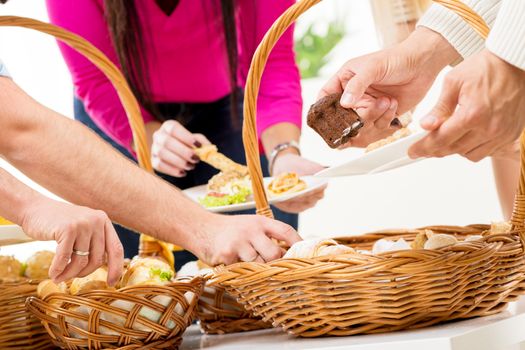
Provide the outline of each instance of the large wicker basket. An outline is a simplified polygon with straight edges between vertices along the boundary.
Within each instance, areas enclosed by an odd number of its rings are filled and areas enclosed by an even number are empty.
[[[9,340],[11,343],[1,348],[34,349],[44,349],[49,343],[49,337],[43,337],[44,330],[48,332],[54,344],[62,348],[73,349],[87,348],[95,350],[112,348],[133,349],[147,349],[176,348],[182,340],[182,334],[192,321],[205,281],[203,277],[196,277],[190,280],[179,281],[163,286],[133,286],[114,291],[92,291],[76,296],[61,294],[52,294],[42,300],[34,297],[36,286],[32,283],[22,282],[8,291],[20,294],[18,298],[12,298],[9,306],[17,315],[3,318],[0,327],[0,345]],[[128,117],[133,134],[139,165],[149,172],[153,172],[143,121],[139,106],[124,77],[115,65],[99,50],[84,39],[56,26],[31,19],[11,16],[0,16],[0,26],[14,26],[28,28],[52,35],[81,53],[100,69],[112,83],[117,91]],[[141,239],[141,243],[148,241],[148,247],[141,247],[141,252],[150,251],[155,245],[159,250],[161,246],[153,241]],[[27,312],[22,311],[26,301],[28,310],[42,321],[43,327]],[[149,312],[155,312],[159,317],[155,321],[143,315]],[[17,335],[17,338],[8,338],[7,332]],[[2,299],[0,312],[5,309]],[[6,290],[2,284],[2,293]]]
[[[522,140],[522,173],[512,221],[514,230],[506,234],[490,234],[486,226],[456,227],[434,227],[435,230],[460,235],[484,232],[484,239],[478,242],[466,242],[438,250],[409,250],[377,255],[353,254],[305,259],[282,259],[269,263],[244,262],[217,268],[213,282],[218,284],[236,297],[249,310],[293,334],[305,337],[313,337],[327,335],[340,336],[364,333],[386,332],[429,325],[444,321],[492,314],[503,309],[507,303],[523,293],[525,274],[525,231],[524,227],[525,209],[524,136]],[[285,30],[302,14],[321,0],[301,0],[291,7],[275,22],[258,47],[249,72],[245,92],[243,139],[258,213],[272,217],[263,185],[256,133],[256,104],[262,73],[273,46]],[[461,2],[456,0],[434,0],[461,15],[483,37],[487,36],[488,28],[481,18]],[[369,247],[378,238],[402,236],[410,240],[419,231],[401,230],[376,233],[342,240],[351,245]]]

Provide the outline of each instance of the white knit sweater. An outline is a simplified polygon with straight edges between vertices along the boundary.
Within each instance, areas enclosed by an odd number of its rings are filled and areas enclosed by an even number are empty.
[[[464,58],[481,51],[485,47],[493,53],[517,67],[525,71],[525,0],[465,0],[463,1],[481,16],[492,29],[486,42],[465,22],[457,15],[451,11],[437,4],[432,5],[419,22],[418,25],[427,27],[443,35],[456,49]]]

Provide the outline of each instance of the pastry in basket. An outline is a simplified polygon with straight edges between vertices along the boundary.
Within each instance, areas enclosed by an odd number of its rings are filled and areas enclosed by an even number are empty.
[[[307,118],[307,124],[313,129],[322,137],[329,147],[336,148],[345,144],[353,137],[357,136],[359,130],[363,125],[358,115],[354,110],[343,108],[340,103],[341,94],[337,93],[323,97],[310,107]]]
[[[377,149],[394,142],[408,136],[412,133],[410,129],[409,129],[405,127],[398,130],[392,134],[392,135],[385,138],[372,143],[368,145],[365,151],[365,152],[369,152]]]
[[[375,254],[374,255],[383,253],[410,249],[410,245],[402,238],[400,238],[400,239],[394,242],[386,239],[381,239],[375,242],[372,249],[372,254]]]
[[[136,256],[131,262],[127,270],[122,277],[121,285],[122,287],[140,285],[163,285],[169,283],[175,275],[173,268],[164,260],[160,258],[150,257],[137,258]]]
[[[22,279],[23,269],[23,264],[12,256],[0,256],[0,280],[5,281],[16,281]]]
[[[241,203],[245,203],[252,194],[251,183],[249,175],[241,175],[237,172],[221,172],[210,179],[207,186],[207,193],[205,197],[199,199],[199,202],[205,207],[213,207],[222,206]]]
[[[509,222],[492,222],[491,224],[490,233],[494,234],[501,233],[506,233],[510,232],[512,228],[512,224]]]
[[[107,278],[108,272],[106,267],[100,267],[89,275],[84,277],[78,278],[74,278],[69,288],[70,293],[74,295],[92,290],[103,290],[110,289],[107,283]]]
[[[49,274],[48,272],[54,257],[56,253],[49,251],[39,251],[34,254],[26,261],[26,265],[24,274],[27,278],[39,280],[49,278]]]
[[[303,190],[307,187],[306,183],[301,179],[299,177],[296,173],[291,172],[289,173],[283,173],[279,175],[272,180],[268,186],[268,194],[273,197],[274,197],[290,193],[299,192]]]
[[[333,255],[346,254],[351,253],[355,253],[354,249],[345,245],[339,244],[333,239],[314,239],[310,240],[306,240],[295,243],[286,253],[282,258],[309,258]]]

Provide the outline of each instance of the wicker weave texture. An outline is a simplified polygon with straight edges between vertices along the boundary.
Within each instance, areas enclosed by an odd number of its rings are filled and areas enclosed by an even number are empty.
[[[215,286],[206,286],[198,304],[197,317],[203,331],[208,334],[222,334],[249,331],[268,328],[272,327],[271,323],[265,322],[259,317],[254,316],[252,312],[247,311],[242,305],[238,303],[234,297],[229,294],[222,288]]]
[[[26,311],[25,306],[25,300],[29,297],[36,296],[36,292],[38,281],[2,282],[0,281],[0,349],[49,349],[53,347],[50,338],[38,319]]]
[[[123,349],[149,349],[176,348],[182,340],[182,334],[191,323],[204,283],[203,277],[196,277],[188,281],[179,281],[163,286],[136,286],[123,288],[117,291],[102,290],[85,292],[75,296],[56,293],[42,299],[32,297],[27,300],[27,309],[39,318],[50,335],[54,344],[65,349],[80,349],[87,348],[95,350],[116,348]]]
[[[515,300],[523,291],[525,277],[522,232],[514,232],[507,234],[486,235],[482,241],[464,242],[439,250],[414,250],[385,253],[378,255],[354,254],[308,259],[282,259],[267,264],[251,263],[241,263],[219,268],[214,281],[224,287],[239,299],[249,310],[291,333],[305,337],[314,337],[326,335],[339,336],[367,333],[387,332],[411,328],[419,328],[445,321],[493,314],[502,310],[507,302]],[[343,242],[359,249],[370,248],[374,241],[381,238],[413,240],[418,231],[397,230],[339,239]],[[451,227],[432,227],[435,233],[453,233],[459,237],[469,234],[480,234],[485,230],[483,226],[465,227]]]

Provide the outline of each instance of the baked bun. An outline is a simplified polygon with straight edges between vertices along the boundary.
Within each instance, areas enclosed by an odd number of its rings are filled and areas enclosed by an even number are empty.
[[[92,290],[104,290],[111,289],[107,283],[107,277],[108,273],[106,267],[100,267],[92,273],[87,276],[79,278],[74,278],[71,283],[70,288],[70,293],[74,295],[84,292]]]
[[[410,245],[402,238],[400,238],[400,239],[396,241],[392,241],[385,239],[381,239],[375,242],[372,249],[372,254],[376,255],[377,254],[402,250],[406,250],[410,249]]]
[[[155,257],[136,257],[131,262],[129,267],[123,276],[121,286],[121,287],[139,285],[163,285],[169,283],[175,275],[174,271],[171,267],[165,260]]]
[[[25,276],[31,279],[47,279],[50,277],[48,272],[55,254],[54,252],[48,251],[39,251],[34,254],[28,259],[26,263]]]
[[[37,296],[40,298],[44,298],[49,295],[55,293],[69,294],[68,293],[68,288],[66,283],[62,282],[58,284],[54,283],[51,279],[46,279],[39,283],[38,287],[37,288]]]
[[[458,241],[455,236],[446,234],[435,234],[428,238],[424,245],[424,249],[426,249],[430,250],[443,248],[449,246],[455,245]]]
[[[0,256],[0,280],[9,281],[15,281],[19,280],[22,276],[23,266],[21,262],[16,259],[12,256]]]
[[[331,239],[314,239],[312,240],[305,240],[295,243],[286,253],[282,258],[310,258],[330,255],[343,254],[354,253],[355,251],[350,247],[344,245],[338,244],[335,240]]]
[[[490,232],[493,234],[506,233],[510,232],[512,228],[512,224],[509,222],[493,222],[491,225]]]

